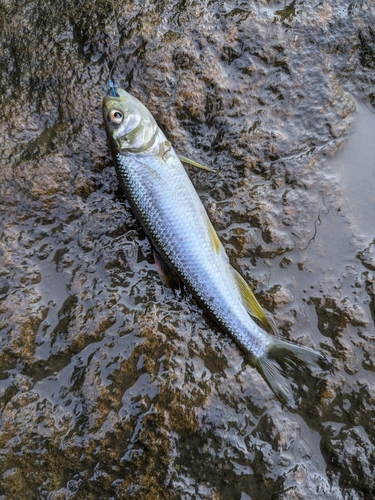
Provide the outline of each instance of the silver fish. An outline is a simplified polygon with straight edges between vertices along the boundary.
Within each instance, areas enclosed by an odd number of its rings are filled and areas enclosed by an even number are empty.
[[[150,113],[142,103],[122,89],[117,89],[117,96],[106,96],[103,101],[103,115],[108,141],[119,178],[135,214],[140,221],[153,247],[158,270],[164,282],[173,286],[175,276],[182,280],[222,329],[227,332],[247,355],[280,400],[291,402],[290,381],[286,375],[286,370],[304,364],[314,368],[326,359],[319,352],[278,339],[266,332],[264,328],[275,330],[273,323],[257,301],[253,293],[245,281],[230,264],[228,257],[188,176],[178,156]],[[263,329],[250,316],[257,318]]]

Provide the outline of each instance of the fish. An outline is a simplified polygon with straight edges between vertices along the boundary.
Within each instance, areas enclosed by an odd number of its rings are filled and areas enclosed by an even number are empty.
[[[229,334],[245,355],[245,359],[257,369],[280,401],[292,405],[291,383],[288,372],[307,366],[312,371],[320,368],[328,362],[321,352],[283,340],[274,335],[277,330],[274,322],[258,301],[243,277],[235,270],[181,161],[196,163],[184,157],[179,157],[150,112],[140,101],[123,89],[117,88],[113,95],[104,96],[102,107],[103,118],[107,139],[119,180],[132,209],[150,241],[154,254],[157,269],[165,285],[175,288],[182,282],[223,331]]]

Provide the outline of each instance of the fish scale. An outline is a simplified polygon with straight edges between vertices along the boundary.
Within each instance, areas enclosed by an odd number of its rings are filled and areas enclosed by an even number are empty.
[[[157,157],[143,157],[141,162],[131,155],[117,155],[118,170],[127,184],[130,198],[142,218],[143,223],[153,239],[189,287],[215,316],[216,320],[246,349],[251,349],[256,356],[261,356],[267,347],[269,339],[249,315],[243,304],[238,288],[232,286],[232,293],[228,294],[228,282],[232,280],[228,259],[215,251],[212,246],[204,219],[197,217],[195,207],[203,214],[204,210],[196,191],[186,190],[186,178],[190,182],[186,172],[173,149],[171,149],[166,162]]]
[[[258,302],[243,278],[231,266],[227,255],[214,230],[201,201],[177,155],[149,112],[140,102],[122,89],[117,89],[117,96],[106,96],[103,101],[103,116],[108,140],[119,178],[134,211],[144,228],[157,255],[161,256],[161,266],[168,265],[173,273],[177,274],[216,321],[235,341],[244,351],[281,401],[293,404],[287,371],[305,364],[314,369],[326,358],[320,353],[271,336],[253,320],[250,314],[259,320],[262,326],[274,330],[273,324]]]

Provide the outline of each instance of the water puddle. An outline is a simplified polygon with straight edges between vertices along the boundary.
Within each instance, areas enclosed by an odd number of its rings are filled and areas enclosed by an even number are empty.
[[[365,238],[366,243],[373,239],[375,226],[374,220],[375,206],[374,188],[375,184],[375,113],[369,110],[363,102],[356,102],[357,110],[352,126],[352,130],[340,151],[332,162],[333,169],[338,178],[343,193],[343,204],[342,209],[355,235]]]
[[[48,314],[44,321],[41,324],[36,339],[35,360],[47,360],[50,355],[50,349],[51,335],[57,328],[63,314],[63,307],[70,296],[67,290],[67,281],[60,273],[56,272],[56,264],[52,259],[51,263],[47,260],[38,263],[38,267],[42,278],[41,283],[35,287],[41,297],[41,305],[47,308]]]
[[[292,273],[298,284],[294,293],[300,288],[305,289],[312,288],[325,280],[337,281],[336,286],[342,281],[337,275],[337,270],[358,266],[358,261],[355,256],[359,249],[374,239],[374,227],[375,199],[372,188],[375,184],[375,114],[369,111],[365,104],[358,102],[356,115],[352,125],[351,131],[338,154],[329,161],[327,174],[334,174],[338,187],[337,192],[332,194],[322,194],[321,205],[317,211],[314,225],[311,229],[311,236],[305,248],[297,248],[289,254],[295,264],[287,268],[285,273],[281,269],[277,274],[277,278],[282,282],[289,281],[284,275],[290,276],[291,267],[305,272]]]

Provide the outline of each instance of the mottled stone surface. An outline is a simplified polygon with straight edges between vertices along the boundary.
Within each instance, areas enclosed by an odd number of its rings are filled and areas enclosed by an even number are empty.
[[[359,113],[375,112],[375,6],[373,0],[303,1],[173,1],[115,3],[99,0],[46,2],[6,0],[0,4],[0,331],[0,499],[204,499],[227,500],[306,499],[369,500],[375,496],[375,330],[375,229],[351,222],[335,161],[351,141],[350,131]],[[109,68],[113,66],[115,84],[126,88],[147,105],[179,152],[218,169],[215,175],[188,169],[233,264],[254,287],[261,303],[272,312],[282,337],[321,350],[334,361],[332,371],[317,379],[301,372],[297,409],[282,408],[256,370],[245,364],[241,353],[198,306],[188,292],[175,296],[160,283],[149,247],[120,190],[107,150],[100,109],[103,95],[108,91]]]

